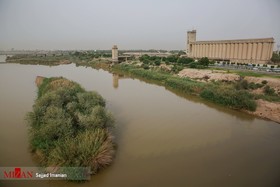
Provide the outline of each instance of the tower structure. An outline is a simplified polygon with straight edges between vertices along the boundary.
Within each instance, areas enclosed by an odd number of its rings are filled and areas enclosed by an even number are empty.
[[[118,49],[117,45],[113,45],[112,50],[112,62],[114,62],[114,63],[118,62]]]
[[[192,31],[187,31],[187,48],[186,53],[189,57],[192,52],[192,43],[196,42],[196,30],[190,30]]]

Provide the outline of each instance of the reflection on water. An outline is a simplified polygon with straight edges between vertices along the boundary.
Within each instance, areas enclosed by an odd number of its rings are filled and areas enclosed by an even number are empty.
[[[102,70],[98,71],[90,68],[78,67],[72,64],[53,67],[10,64],[0,64],[0,136],[1,166],[36,166],[28,150],[27,127],[24,118],[26,112],[31,110],[37,91],[34,81],[37,76],[63,76],[79,83],[88,90],[97,90],[107,101],[107,106],[112,112],[116,119],[115,135],[118,146],[117,154],[113,165],[92,177],[92,180],[83,184],[71,183],[63,181],[54,181],[0,182],[1,186],[93,186],[102,187],[119,186],[123,187],[140,186],[160,186],[164,187],[177,186],[273,186],[279,185],[280,161],[280,128],[279,124],[255,118],[252,116],[211,104],[197,98],[175,94],[162,87],[108,73]]]
[[[124,76],[124,75],[114,73],[112,74],[113,78],[113,87],[117,89],[119,86],[119,81],[120,79],[124,79],[129,78]]]

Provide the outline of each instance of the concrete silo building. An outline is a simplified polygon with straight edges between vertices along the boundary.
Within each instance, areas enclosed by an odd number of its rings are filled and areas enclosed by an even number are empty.
[[[264,64],[270,61],[273,51],[274,42],[274,38],[267,38],[249,39],[227,40],[200,41],[196,41],[196,30],[192,30],[187,32],[187,48],[186,52],[189,57],[197,59],[198,58],[207,57],[214,60],[226,61],[244,63],[253,63],[255,64],[260,63]]]

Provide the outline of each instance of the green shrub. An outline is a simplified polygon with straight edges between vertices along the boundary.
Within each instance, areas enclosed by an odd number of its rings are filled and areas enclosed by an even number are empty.
[[[248,88],[253,90],[256,89],[263,87],[263,84],[258,83],[250,82],[248,86]]]
[[[264,87],[264,93],[268,95],[274,95],[275,94],[275,90],[273,88],[269,88],[271,87],[267,85]]]
[[[113,147],[112,136],[108,129],[113,126],[114,121],[112,116],[105,108],[105,101],[97,92],[87,92],[76,83],[67,80],[62,78],[46,78],[39,87],[38,97],[33,107],[33,112],[28,113],[27,118],[30,128],[29,132],[31,147],[34,152],[39,156],[41,165],[50,166],[55,166],[90,167],[94,173],[98,170],[108,165],[112,160],[114,151]]]
[[[214,102],[222,105],[230,107],[236,109],[243,109],[253,111],[255,111],[257,105],[251,94],[246,91],[242,90],[237,90],[228,88],[218,87],[208,87],[201,92],[200,95],[203,98]]]
[[[50,151],[48,160],[46,165],[56,166],[61,165],[70,167],[68,166],[84,167],[91,166],[91,171],[95,174],[98,170],[106,167],[112,162],[114,153],[114,147],[111,134],[107,130],[103,129],[97,129],[93,129],[85,132],[79,132],[75,138],[69,137],[58,142],[56,147]]]
[[[198,62],[199,64],[203,66],[208,67],[208,66],[210,62],[208,58],[206,57],[201,58]]]
[[[191,62],[189,65],[190,68],[196,68],[198,64],[196,63],[198,62]]]
[[[269,82],[267,80],[263,80],[261,83],[265,85],[266,84]]]
[[[156,66],[159,66],[161,64],[160,60],[155,60],[154,62]]]
[[[201,91],[204,84],[203,83],[199,83],[186,78],[182,79],[182,78],[171,77],[165,80],[165,86],[170,87],[170,88],[179,90],[185,93],[191,94],[198,93]]]
[[[178,58],[177,63],[182,64],[188,64],[195,61],[193,60],[195,59],[182,57],[180,58]]]

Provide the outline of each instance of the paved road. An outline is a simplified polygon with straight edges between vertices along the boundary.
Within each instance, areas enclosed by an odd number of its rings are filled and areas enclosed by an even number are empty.
[[[248,71],[259,73],[265,74],[280,75],[280,72],[275,72],[269,71],[268,72],[266,68],[257,70],[253,70],[253,67],[235,66],[223,65],[221,66],[215,65],[209,67],[224,69],[231,70],[245,71],[243,72]]]

